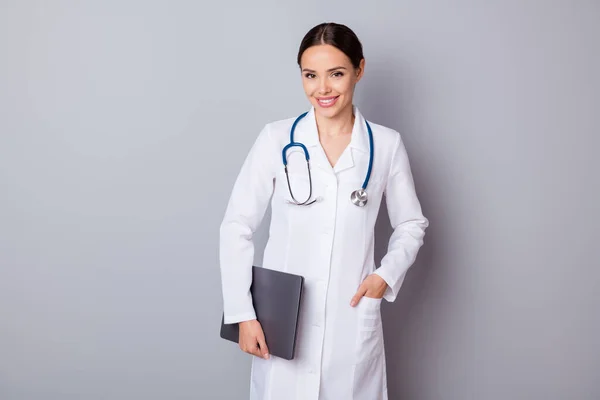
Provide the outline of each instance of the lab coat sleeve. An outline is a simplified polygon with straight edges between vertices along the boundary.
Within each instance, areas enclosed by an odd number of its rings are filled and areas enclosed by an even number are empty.
[[[219,254],[224,312],[224,323],[229,324],[249,320],[256,318],[250,290],[255,247],[253,241],[253,235],[261,223],[274,189],[275,163],[280,150],[271,137],[268,124],[259,134],[245,160],[234,184],[228,204],[220,228],[220,237]]]
[[[408,270],[416,259],[418,251],[424,242],[425,231],[429,224],[428,219],[424,217],[415,191],[415,187],[407,153],[400,134],[398,134],[385,191],[387,208],[393,231],[388,246],[388,251],[381,261],[381,266],[374,271],[389,285],[383,297],[391,303],[395,300]]]

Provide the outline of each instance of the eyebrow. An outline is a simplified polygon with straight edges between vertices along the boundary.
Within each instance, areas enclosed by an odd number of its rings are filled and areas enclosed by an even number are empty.
[[[344,69],[345,71],[346,68],[342,66],[336,66],[338,67],[331,68],[326,71],[327,72],[331,72],[335,70],[342,69]],[[316,71],[309,69],[305,68],[301,71],[306,72],[316,72]]]

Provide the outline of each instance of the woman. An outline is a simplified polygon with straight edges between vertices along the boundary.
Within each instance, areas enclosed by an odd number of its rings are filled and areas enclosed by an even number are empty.
[[[220,254],[225,323],[240,323],[240,349],[253,355],[250,399],[255,400],[370,400],[387,399],[386,368],[380,310],[382,297],[391,302],[395,300],[407,270],[414,263],[428,224],[416,195],[406,151],[399,133],[383,126],[367,122],[353,103],[354,88],[363,76],[365,62],[360,41],[348,27],[332,23],[317,25],[307,33],[301,44],[298,56],[304,90],[312,106],[306,115],[269,123],[260,132],[236,180],[220,231]],[[305,276],[305,282],[299,320],[295,359],[290,361],[269,356],[263,332],[254,312],[250,290],[254,250],[252,235],[261,222],[270,201],[272,212],[269,239],[265,249],[263,267]],[[393,229],[388,251],[377,270],[374,261],[374,227],[384,192]],[[287,178],[281,153],[290,140],[290,130],[296,121],[294,141],[304,144],[311,158],[308,169],[304,149],[296,145],[286,150]],[[363,195],[351,194],[361,187],[368,173],[370,159],[372,163],[367,187],[368,201],[365,205]],[[369,129],[372,133],[372,158]]]

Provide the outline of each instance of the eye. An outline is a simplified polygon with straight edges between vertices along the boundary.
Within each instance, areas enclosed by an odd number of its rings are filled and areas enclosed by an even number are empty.
[[[305,76],[306,78],[311,79],[315,77],[315,75],[311,73],[306,73]]]
[[[342,77],[344,74],[342,72],[338,71],[336,73],[335,71],[332,75],[335,77]]]

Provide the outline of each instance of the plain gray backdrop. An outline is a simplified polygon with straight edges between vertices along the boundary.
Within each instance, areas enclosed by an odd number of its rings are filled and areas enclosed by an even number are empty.
[[[246,399],[248,394],[250,357],[218,337],[222,306],[218,260],[218,229],[232,185],[249,148],[266,122],[298,115],[310,107],[302,90],[296,55],[301,38],[314,25],[328,20],[349,24],[365,46],[366,75],[357,88],[356,103],[368,119],[400,131],[406,143],[424,213],[431,220],[424,245],[396,302],[383,304],[390,400],[591,400],[600,399],[600,279],[599,210],[600,1],[257,1],[218,2],[182,1],[1,1],[0,6],[0,400]],[[383,255],[391,229],[384,211],[377,229],[377,258]],[[267,216],[256,238],[258,263],[266,238]]]

